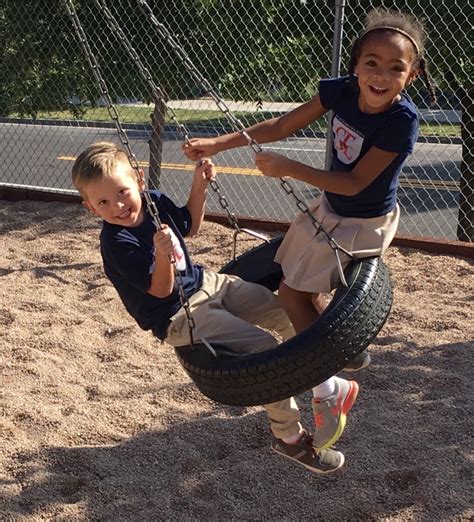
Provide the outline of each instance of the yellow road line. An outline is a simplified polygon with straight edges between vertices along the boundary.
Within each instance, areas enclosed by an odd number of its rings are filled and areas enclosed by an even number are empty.
[[[237,174],[250,175],[262,175],[258,169],[251,168],[231,167],[225,166],[221,167],[216,165],[216,171],[219,173]],[[162,163],[162,168],[169,170],[176,170],[193,171],[195,167],[193,164]],[[65,161],[75,161],[76,157],[70,156],[59,156],[58,159]],[[140,167],[149,167],[149,161],[136,161]]]
[[[400,178],[400,185],[405,188],[423,188],[429,190],[459,190],[459,184],[454,181],[430,180],[418,180],[416,179]],[[216,166],[216,172],[223,174],[243,175],[262,176],[261,172],[257,169],[251,168],[232,167],[226,166]],[[162,163],[162,169],[168,170],[194,171],[194,164],[165,163]],[[58,159],[65,161],[75,161],[76,157],[70,156],[59,156]],[[137,161],[138,165],[145,168],[150,166],[148,161]]]

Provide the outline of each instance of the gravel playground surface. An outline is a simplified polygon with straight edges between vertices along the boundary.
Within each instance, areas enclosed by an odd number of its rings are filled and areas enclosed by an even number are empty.
[[[326,477],[314,474],[269,451],[269,427],[262,407],[240,408],[216,404],[200,394],[180,366],[172,349],[136,327],[102,272],[98,244],[99,225],[77,204],[0,201],[1,254],[0,259],[0,520],[92,520],[117,521],[182,520],[384,520],[473,520],[474,514],[472,390],[474,325],[473,314],[474,266],[469,260],[392,247],[386,256],[395,288],[395,304],[387,323],[369,350],[374,363],[354,376],[362,388],[337,448],[347,456],[344,468]],[[216,271],[230,259],[232,233],[218,224],[205,223],[201,235],[188,241],[195,260]],[[307,426],[311,427],[309,393],[298,397]],[[238,243],[241,251],[251,248],[255,240],[243,239]]]

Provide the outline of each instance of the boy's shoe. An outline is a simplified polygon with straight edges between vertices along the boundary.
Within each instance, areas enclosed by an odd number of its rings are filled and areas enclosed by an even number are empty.
[[[348,362],[344,369],[341,371],[350,372],[355,372],[363,369],[369,366],[371,362],[371,358],[368,352],[364,351],[355,358]]]
[[[272,450],[281,455],[301,464],[311,471],[324,474],[336,471],[344,465],[344,455],[337,451],[330,449],[325,449],[320,451],[316,451],[312,444],[312,436],[305,431],[302,435],[299,441],[294,444],[288,444],[272,435],[272,439],[271,446]]]
[[[359,387],[355,381],[349,381],[335,376],[335,394],[326,400],[313,399],[312,404],[315,426],[316,428],[313,437],[313,445],[318,450],[323,450],[334,444],[339,439],[343,432],[346,424],[347,413],[354,403],[358,393]]]

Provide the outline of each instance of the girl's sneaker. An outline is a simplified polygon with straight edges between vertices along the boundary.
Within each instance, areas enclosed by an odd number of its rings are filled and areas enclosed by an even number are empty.
[[[371,362],[370,354],[366,350],[356,357],[349,362],[348,362],[343,371],[348,372],[355,372],[363,369],[369,366]]]
[[[323,450],[335,444],[342,434],[346,425],[347,413],[354,403],[358,393],[359,387],[355,381],[349,381],[335,376],[335,394],[325,400],[313,399],[312,404],[315,426],[315,431],[313,437],[313,445],[318,450]]]
[[[296,462],[301,464],[311,471],[324,474],[334,472],[343,466],[344,462],[344,455],[336,450],[328,449],[317,451],[313,446],[311,435],[305,431],[297,442],[293,444],[288,444],[272,435],[271,447],[273,451]]]

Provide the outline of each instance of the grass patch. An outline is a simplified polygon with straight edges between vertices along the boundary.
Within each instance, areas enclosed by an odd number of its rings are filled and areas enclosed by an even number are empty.
[[[214,110],[175,109],[174,113],[179,122],[190,127],[208,127],[215,128],[218,132],[229,128],[229,122],[220,111]],[[150,115],[153,111],[153,107],[143,107],[115,106],[121,123],[130,123],[147,125],[151,123]],[[460,124],[420,124],[420,136],[427,136],[460,137]],[[249,126],[265,119],[280,115],[280,112],[234,112],[234,116],[241,120],[245,127]],[[107,108],[87,108],[80,120],[85,121],[112,122]],[[46,119],[69,120],[75,119],[69,110],[62,111],[43,111],[38,113],[37,119]],[[312,123],[309,128],[316,132],[326,132],[325,121]],[[20,114],[12,114],[11,117],[20,117]],[[172,121],[168,116],[166,122]]]
[[[461,137],[461,128],[460,124],[448,124],[420,124],[420,136],[427,136],[450,137]]]

